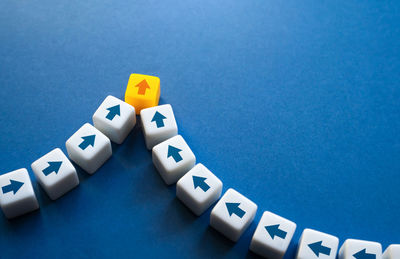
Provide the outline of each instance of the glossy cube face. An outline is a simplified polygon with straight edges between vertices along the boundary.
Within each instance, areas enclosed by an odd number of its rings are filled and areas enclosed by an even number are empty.
[[[283,257],[292,239],[294,233],[296,229],[296,225],[295,223],[277,215],[267,211],[265,211],[259,223],[251,241],[250,250],[266,258],[274,258],[278,259]]]
[[[296,259],[311,259],[315,258],[326,259],[334,259],[336,258],[339,241],[337,237],[314,230],[310,229],[305,229],[303,232],[299,242]]]
[[[255,216],[257,209],[257,205],[250,200],[233,189],[228,189],[212,210],[210,218],[210,225],[231,240],[235,242],[238,240],[243,233],[249,226],[253,220]]]
[[[196,160],[195,156],[183,138],[179,134],[155,146],[152,150],[152,159],[155,166],[166,184],[171,184],[175,183],[186,173],[195,165]]]
[[[67,140],[66,145],[67,151],[70,158],[88,173],[92,174],[102,165],[107,161],[112,154],[111,143],[109,139],[102,133],[94,127],[88,123],[86,123],[75,133]]]
[[[47,154],[32,163],[31,167],[34,173],[36,178],[41,186],[52,200],[54,200],[60,197],[78,185],[79,181],[76,170],[72,164],[62,151],[58,147]]]
[[[134,107],[112,96],[107,96],[106,98],[99,107],[96,111],[93,116],[93,120],[94,126],[104,134],[112,141],[118,144],[121,144],[134,127],[136,123],[136,116]]]
[[[382,257],[382,247],[380,243],[360,240],[352,239],[347,239],[343,244],[340,249],[339,254],[339,259],[352,259],[357,258],[355,259],[361,258],[359,259],[368,258],[381,259]]]
[[[140,113],[143,131],[147,148],[152,149],[156,145],[167,139],[177,135],[178,130],[174,114],[171,105],[167,104],[158,106],[144,109]]]
[[[222,182],[210,171],[202,164],[198,164],[177,181],[176,193],[178,198],[189,208],[197,215],[201,214],[210,207],[213,203],[217,201],[221,194],[222,190]]]
[[[1,175],[0,176],[0,205],[6,217],[10,219],[24,214],[40,208],[36,198],[28,172],[26,169],[20,169]]]
[[[389,246],[385,251],[382,258],[385,259],[399,259],[400,257],[400,244],[393,244]]]
[[[157,106],[159,101],[160,93],[160,80],[158,77],[146,75],[136,74],[131,74],[130,76],[125,94],[125,102],[135,107],[136,114],[139,114],[142,109]]]

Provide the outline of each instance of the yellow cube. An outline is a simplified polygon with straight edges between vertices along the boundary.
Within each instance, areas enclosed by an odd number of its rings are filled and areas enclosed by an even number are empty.
[[[131,74],[130,76],[125,94],[125,102],[135,107],[136,114],[140,114],[140,111],[145,108],[153,107],[158,105],[160,94],[160,80],[158,77],[146,75],[136,74]]]

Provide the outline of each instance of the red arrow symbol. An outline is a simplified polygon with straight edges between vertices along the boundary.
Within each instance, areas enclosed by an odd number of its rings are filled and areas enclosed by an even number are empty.
[[[138,93],[140,95],[145,95],[146,91],[146,89],[150,89],[150,88],[146,80],[145,79],[143,80],[138,84],[134,87],[138,87],[139,88]]]

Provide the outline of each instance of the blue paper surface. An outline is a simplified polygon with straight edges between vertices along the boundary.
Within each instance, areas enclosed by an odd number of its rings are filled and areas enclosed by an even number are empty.
[[[400,1],[225,1],[105,1],[1,0],[0,5],[0,174],[24,167],[28,168],[41,206],[40,210],[11,221],[0,216],[0,258],[138,257],[231,258],[256,257],[247,250],[252,234],[263,211],[268,210],[296,222],[298,227],[286,257],[293,258],[300,233],[306,227],[337,235],[341,245],[346,238],[356,238],[381,242],[384,248],[393,243],[400,243],[400,138],[400,51]],[[175,196],[175,188],[165,185],[152,164],[150,152],[146,150],[141,129],[137,126],[122,145],[113,145],[113,157],[92,177],[79,169],[80,186],[58,200],[52,202],[37,184],[30,169],[31,163],[57,146],[65,150],[65,142],[84,122],[91,122],[91,116],[106,96],[110,94],[122,99],[130,73],[150,74],[161,78],[161,103],[169,103],[173,106],[179,130],[201,163],[205,165],[222,180],[225,189],[234,188],[255,202],[259,208],[255,221],[237,243],[232,243],[208,226],[210,210],[196,218]]]

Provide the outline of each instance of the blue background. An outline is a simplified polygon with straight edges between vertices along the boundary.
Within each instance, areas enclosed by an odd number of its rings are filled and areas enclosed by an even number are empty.
[[[60,147],[65,151],[65,142],[84,122],[91,122],[91,115],[109,93],[122,99],[130,73],[157,75],[161,80],[161,103],[171,103],[174,109],[179,130],[200,161],[224,182],[224,190],[232,186],[259,205],[256,220],[237,243],[232,243],[208,226],[210,210],[197,218],[175,198],[175,187],[167,187],[152,165],[151,153],[146,150],[141,129],[137,126],[122,145],[113,145],[113,157],[92,177],[79,169],[80,186],[55,202],[51,201],[40,188],[30,172],[41,207],[38,211],[11,221],[0,216],[0,257],[147,257],[151,258],[170,257],[204,258],[209,257],[255,257],[248,249],[252,234],[263,211],[268,210],[297,222],[298,228],[286,258],[293,258],[299,236],[306,226],[338,236],[341,244],[348,237],[381,242],[385,249],[390,243],[400,243],[400,175],[400,87],[400,1],[361,1],[351,0],[329,1],[226,1],[143,1],[107,1],[1,0],[0,5],[0,172],[4,173],[23,167],[30,168],[31,163],[54,148]]]

